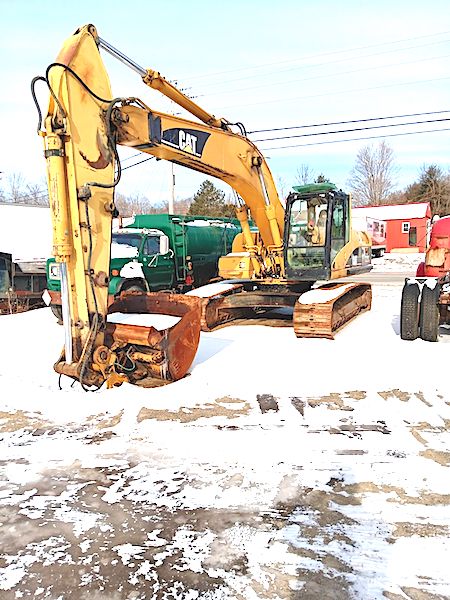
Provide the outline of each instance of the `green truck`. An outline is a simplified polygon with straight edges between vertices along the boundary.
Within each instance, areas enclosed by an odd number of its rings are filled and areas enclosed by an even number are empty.
[[[236,219],[164,214],[136,215],[133,222],[112,232],[109,291],[110,302],[123,291],[137,290],[142,291],[176,291],[182,293],[205,284],[218,277],[218,261],[219,257],[230,252],[234,238],[241,230],[239,223]],[[58,319],[61,319],[61,304],[59,264],[51,257],[47,262],[47,302]]]

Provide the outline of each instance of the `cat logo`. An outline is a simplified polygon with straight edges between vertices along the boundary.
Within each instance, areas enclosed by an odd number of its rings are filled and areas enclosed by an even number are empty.
[[[164,144],[171,146],[189,154],[199,157],[202,155],[206,142],[211,134],[198,130],[190,129],[173,128],[163,131],[161,141]]]
[[[196,147],[198,139],[195,135],[186,132],[180,129],[179,132],[179,148],[184,151],[192,154],[197,155]]]

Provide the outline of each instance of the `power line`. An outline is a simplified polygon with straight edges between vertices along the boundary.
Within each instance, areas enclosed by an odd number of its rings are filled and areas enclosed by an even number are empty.
[[[351,48],[346,50],[340,50],[331,52],[327,52],[308,56],[301,59],[301,60],[317,58],[352,52],[362,50],[400,43],[415,40],[428,38],[442,35],[446,35],[450,33],[450,30],[438,33],[430,34],[397,40],[376,44]],[[185,79],[195,80],[216,75],[220,75],[258,68],[262,68],[268,66],[291,63],[300,60],[297,58],[293,59],[290,59],[265,63],[251,67],[241,67],[237,69],[233,69],[187,77]]]
[[[134,167],[140,164],[148,161],[156,157],[152,156],[151,156],[149,157],[144,159],[140,161],[126,167],[122,168],[122,172],[123,171],[130,168]],[[132,158],[131,156],[130,158]]]
[[[310,76],[292,80],[276,82],[276,86],[282,86],[302,82],[320,79],[340,76],[368,71],[372,71],[378,69],[383,69],[406,65],[413,63],[425,62],[444,58],[448,58],[449,54],[410,60],[396,63],[377,65],[344,71]],[[267,87],[267,83],[263,83],[257,85],[232,89],[224,91],[208,92],[204,94],[195,95],[195,98],[205,97],[224,94],[232,94],[238,92]],[[350,59],[342,59],[338,61],[334,61],[320,65],[306,65],[306,68],[313,68],[334,64],[338,62],[343,62]],[[236,81],[239,79],[222,81],[218,83],[227,85],[231,82]],[[382,54],[386,54],[386,52],[366,56],[361,58],[366,58]],[[266,76],[271,73],[265,73]],[[445,39],[445,42],[450,41]]]
[[[320,142],[314,142],[303,144],[295,144],[284,146],[280,146],[264,148],[260,149],[264,152],[290,148],[304,147],[311,146],[335,143],[338,143],[354,141],[362,141],[372,139],[380,139],[388,137],[395,137],[407,135],[414,135],[426,133],[440,132],[445,131],[450,131],[450,128],[440,128],[442,129],[437,129],[421,131],[408,132],[393,134],[388,134],[377,136],[371,136],[338,140],[328,140]]]
[[[338,90],[334,90],[327,92],[302,96],[298,96],[289,98],[283,98],[280,102],[280,98],[258,102],[252,102],[245,104],[237,104],[218,108],[227,109],[241,107],[253,107],[257,105],[270,104],[276,103],[283,104],[301,100],[330,96],[334,96],[342,94],[348,94],[357,92],[374,90],[400,86],[414,85],[426,83],[431,83],[437,81],[442,81],[450,79],[450,77],[444,77],[438,78],[397,83],[361,88]]]
[[[450,110],[442,110],[438,111],[433,111],[417,113],[412,113],[400,115],[385,116],[381,117],[368,118],[334,122],[301,125],[275,128],[264,129],[249,131],[248,134],[261,133],[273,131],[278,131],[296,129],[319,127],[338,125],[344,124],[374,121],[398,118],[405,118],[419,116],[426,116],[434,114],[440,114],[449,113]]]
[[[321,132],[316,132],[293,135],[265,138],[253,140],[255,142],[276,141],[274,140],[289,139],[316,136],[329,135],[341,133],[351,132],[375,129],[398,127],[399,126],[416,125],[424,123],[433,123],[437,122],[450,121],[450,118],[445,118],[441,119],[432,119],[428,120],[382,125],[377,125],[355,128]]]
[[[141,156],[141,153],[136,153],[138,154],[134,154],[128,157],[124,158],[121,159],[121,163],[125,162],[126,161],[130,160],[136,157]]]

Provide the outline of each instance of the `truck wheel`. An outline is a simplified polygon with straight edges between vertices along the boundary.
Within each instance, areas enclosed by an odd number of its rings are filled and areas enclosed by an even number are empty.
[[[58,324],[62,324],[63,323],[62,314],[62,309],[61,305],[57,305],[51,304],[50,307],[53,314],[57,319]]]
[[[145,291],[142,286],[141,286],[138,284],[134,284],[122,290],[124,292],[132,291],[145,292]]]
[[[415,284],[405,284],[403,289],[401,302],[400,325],[400,335],[402,340],[415,340],[419,334],[419,297],[420,291],[419,286],[416,282]]]
[[[420,317],[419,321],[420,331],[420,337],[426,341],[435,342],[438,340],[439,330],[439,311],[438,307],[439,291],[439,286],[433,289],[425,285],[422,291],[422,297],[420,307]]]

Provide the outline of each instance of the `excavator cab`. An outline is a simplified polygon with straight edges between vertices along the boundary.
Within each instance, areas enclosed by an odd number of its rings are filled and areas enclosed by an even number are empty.
[[[349,240],[349,225],[348,196],[342,192],[338,192],[333,184],[312,184],[307,186],[297,186],[289,196],[286,203],[285,238],[285,256],[286,274],[288,279],[303,280],[329,280],[331,276],[331,267],[335,256]]]
[[[288,197],[286,203],[285,222],[284,257],[287,280],[306,281],[328,280],[370,270],[370,240],[366,240],[366,245],[360,237],[356,240],[351,228],[351,197],[331,183],[294,186],[294,191]]]
[[[356,282],[340,283],[331,281],[339,278],[368,271],[372,268],[370,262],[370,239],[364,234],[353,230],[351,226],[351,197],[331,183],[296,186],[286,201],[284,240],[284,259],[286,278],[288,282],[297,281],[312,282],[325,281],[329,282],[301,295],[294,308],[293,317],[294,330],[297,337],[327,337],[332,339],[337,331],[358,314],[371,308],[371,290],[369,284]]]

